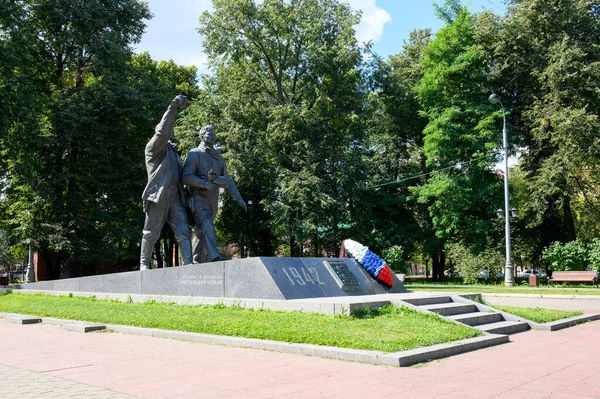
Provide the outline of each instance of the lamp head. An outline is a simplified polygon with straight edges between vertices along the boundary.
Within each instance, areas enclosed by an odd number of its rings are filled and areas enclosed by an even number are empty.
[[[489,101],[493,104],[498,104],[500,101],[500,96],[495,93],[492,93],[489,98]]]
[[[500,208],[496,212],[497,216],[499,219],[503,219],[505,215],[505,214],[504,210]]]

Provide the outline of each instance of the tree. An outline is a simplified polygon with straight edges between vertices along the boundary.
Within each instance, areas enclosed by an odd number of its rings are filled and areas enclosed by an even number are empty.
[[[370,185],[359,192],[360,198],[354,210],[353,217],[355,227],[351,232],[352,236],[377,251],[383,252],[400,244],[405,250],[405,256],[409,257],[424,249],[429,257],[438,259],[441,252],[440,240],[435,237],[432,224],[426,206],[410,200],[409,186],[420,183],[418,176],[428,172],[423,151],[423,132],[428,120],[420,113],[421,107],[417,98],[417,88],[423,74],[422,61],[424,51],[431,39],[431,30],[424,29],[411,32],[409,40],[404,43],[402,50],[385,61],[373,54],[367,79],[369,93],[367,110],[364,116],[370,151],[365,155],[365,164],[369,166]]]
[[[2,144],[6,178],[3,205],[3,223],[19,243],[35,243],[37,249],[52,267],[53,278],[88,272],[84,269],[74,270],[75,266],[114,257],[124,238],[131,242],[135,229],[138,237],[141,218],[139,195],[144,179],[143,162],[140,154],[157,118],[152,111],[140,112],[146,100],[155,105],[157,98],[172,94],[171,86],[196,82],[189,77],[194,71],[167,63],[159,74],[166,83],[152,92],[141,92],[138,88],[149,89],[139,81],[141,65],[129,64],[131,53],[129,44],[138,41],[144,29],[143,20],[151,17],[146,4],[135,0],[56,1],[12,0],[0,18],[2,31],[0,49],[6,56],[0,65],[0,85],[11,89],[9,100],[2,101]],[[58,253],[57,262],[52,262],[51,253]]]
[[[492,167],[498,158],[495,148],[499,147],[499,130],[494,119],[499,116],[486,100],[491,92],[491,85],[487,78],[487,67],[482,51],[477,44],[473,28],[475,18],[460,2],[448,0],[440,9],[448,24],[441,29],[425,50],[422,63],[423,75],[418,87],[418,98],[428,122],[424,130],[423,148],[427,166],[433,170],[424,184],[410,188],[417,203],[426,204],[437,236],[446,244],[454,242],[461,243],[475,253],[481,252],[488,244],[487,237],[492,230],[493,217],[501,198],[501,184]],[[441,278],[444,268],[444,257],[433,271]]]
[[[203,44],[215,71],[207,86],[208,101],[216,105],[214,112],[210,110],[206,113],[217,120],[211,121],[226,137],[230,152],[226,154],[231,170],[244,194],[256,204],[255,221],[261,234],[252,236],[261,240],[261,247],[267,249],[269,237],[286,236],[292,256],[302,256],[304,243],[310,240],[313,253],[332,252],[341,242],[340,226],[348,217],[362,169],[356,164],[360,159],[362,131],[359,127],[358,116],[362,110],[361,76],[359,69],[361,58],[352,27],[359,19],[347,5],[334,0],[292,0],[288,2],[269,0],[257,4],[249,0],[214,0],[214,12],[205,12],[201,18],[200,32],[205,38]],[[248,237],[246,216],[232,213],[226,198],[224,207],[223,220],[233,228],[234,235]],[[200,112],[193,108],[189,112]]]
[[[530,196],[523,211],[533,216],[530,226],[539,229],[540,241],[536,254],[541,256],[541,249],[555,241],[566,242],[574,240],[584,229],[576,226],[579,220],[590,231],[589,219],[584,216],[597,214],[598,208],[595,199],[598,185],[599,109],[598,94],[599,54],[598,3],[592,0],[522,0],[511,1],[506,18],[501,22],[489,20],[480,27],[482,42],[486,42],[486,54],[496,73],[496,85],[511,105],[510,128],[515,141],[527,149],[522,161],[522,168],[527,174]]]

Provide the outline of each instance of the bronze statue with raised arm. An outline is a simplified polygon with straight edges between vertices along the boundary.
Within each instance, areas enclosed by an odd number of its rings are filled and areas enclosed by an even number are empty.
[[[155,130],[155,134],[147,144],[145,150],[145,160],[148,178],[148,182],[142,195],[144,210],[146,214],[141,245],[140,264],[140,270],[149,270],[153,248],[159,237],[165,222],[170,224],[180,248],[184,264],[192,264],[192,255],[190,239],[191,233],[185,207],[185,196],[181,182],[182,162],[175,149],[174,123],[179,109],[186,107],[189,103],[186,97],[178,94],[172,101]]]

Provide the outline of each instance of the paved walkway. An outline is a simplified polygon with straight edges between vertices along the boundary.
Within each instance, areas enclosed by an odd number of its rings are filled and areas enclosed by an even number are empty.
[[[52,376],[45,373],[39,373],[18,368],[7,366],[0,364],[0,391],[1,397],[5,399],[22,398],[86,398],[109,399],[119,399],[136,398],[132,396],[116,392],[103,388],[88,385]]]
[[[150,337],[111,333],[81,333],[66,331],[54,325],[16,325],[0,320],[0,398],[55,397],[131,397],[126,395],[150,398],[398,398],[600,398],[600,322],[593,322],[555,332],[531,331],[511,336],[511,343],[468,353],[410,368],[392,368],[256,350],[215,346]]]

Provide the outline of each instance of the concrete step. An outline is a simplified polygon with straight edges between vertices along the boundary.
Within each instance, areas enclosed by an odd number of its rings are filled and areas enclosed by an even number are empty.
[[[493,323],[478,325],[474,327],[477,328],[488,333],[495,334],[512,334],[522,332],[530,329],[529,323],[524,322],[514,321],[502,321]]]
[[[485,324],[496,323],[494,322],[504,321],[504,318],[501,313],[491,312],[481,312],[477,312],[469,313],[447,316],[453,320],[471,326],[475,326]]]
[[[426,296],[428,297],[412,298],[404,299],[402,300],[416,306],[420,306],[432,304],[447,303],[453,302],[450,296]]]
[[[453,302],[449,303],[442,303],[426,305],[420,306],[420,308],[426,310],[440,314],[442,316],[447,316],[468,313],[473,313],[477,311],[477,307],[473,304],[463,303],[456,303]]]

